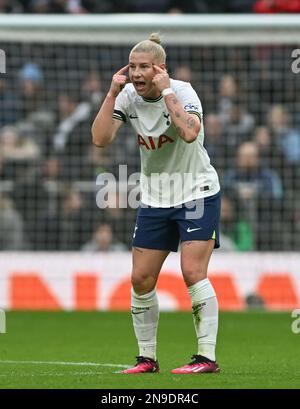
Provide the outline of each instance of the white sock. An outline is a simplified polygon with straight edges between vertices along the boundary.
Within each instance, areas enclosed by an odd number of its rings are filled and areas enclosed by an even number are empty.
[[[134,329],[139,348],[139,355],[156,360],[156,338],[159,316],[158,300],[155,289],[148,293],[143,295],[137,295],[132,287],[131,294],[131,310]]]
[[[215,291],[210,282],[209,279],[204,279],[189,287],[188,286],[188,291],[191,298],[193,311],[193,319],[197,337],[198,345],[198,354],[204,356],[213,361],[215,361],[215,351],[218,327],[218,304]]]

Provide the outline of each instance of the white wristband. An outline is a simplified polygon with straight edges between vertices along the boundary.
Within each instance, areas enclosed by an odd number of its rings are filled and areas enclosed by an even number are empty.
[[[167,88],[163,90],[162,89],[161,93],[163,97],[164,97],[172,93],[173,93],[175,92],[171,89],[173,88]]]

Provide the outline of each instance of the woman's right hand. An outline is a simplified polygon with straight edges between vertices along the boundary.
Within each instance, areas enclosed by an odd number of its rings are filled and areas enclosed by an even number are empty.
[[[118,95],[122,90],[128,81],[128,77],[125,74],[129,67],[129,64],[122,68],[116,73],[113,76],[109,92],[112,96],[117,97]]]

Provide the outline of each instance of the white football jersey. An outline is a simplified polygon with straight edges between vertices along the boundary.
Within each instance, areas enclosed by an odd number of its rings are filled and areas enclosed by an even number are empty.
[[[113,118],[130,122],[137,134],[137,142],[140,148],[141,164],[141,171],[140,182],[142,203],[156,207],[173,207],[197,199],[214,195],[220,190],[218,176],[212,165],[203,144],[204,134],[201,103],[190,83],[171,79],[171,87],[185,111],[199,116],[201,120],[201,127],[197,139],[191,143],[186,143],[176,132],[163,97],[161,96],[154,100],[149,100],[138,95],[133,84],[127,84],[116,99],[115,108]]]

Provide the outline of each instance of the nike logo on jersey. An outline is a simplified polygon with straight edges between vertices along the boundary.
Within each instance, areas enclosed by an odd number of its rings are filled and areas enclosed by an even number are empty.
[[[190,226],[187,230],[188,233],[198,230],[201,230],[202,228],[203,227],[195,228],[191,229]]]
[[[131,114],[129,116],[130,119],[136,119],[139,117],[137,116],[133,116],[135,115]]]

